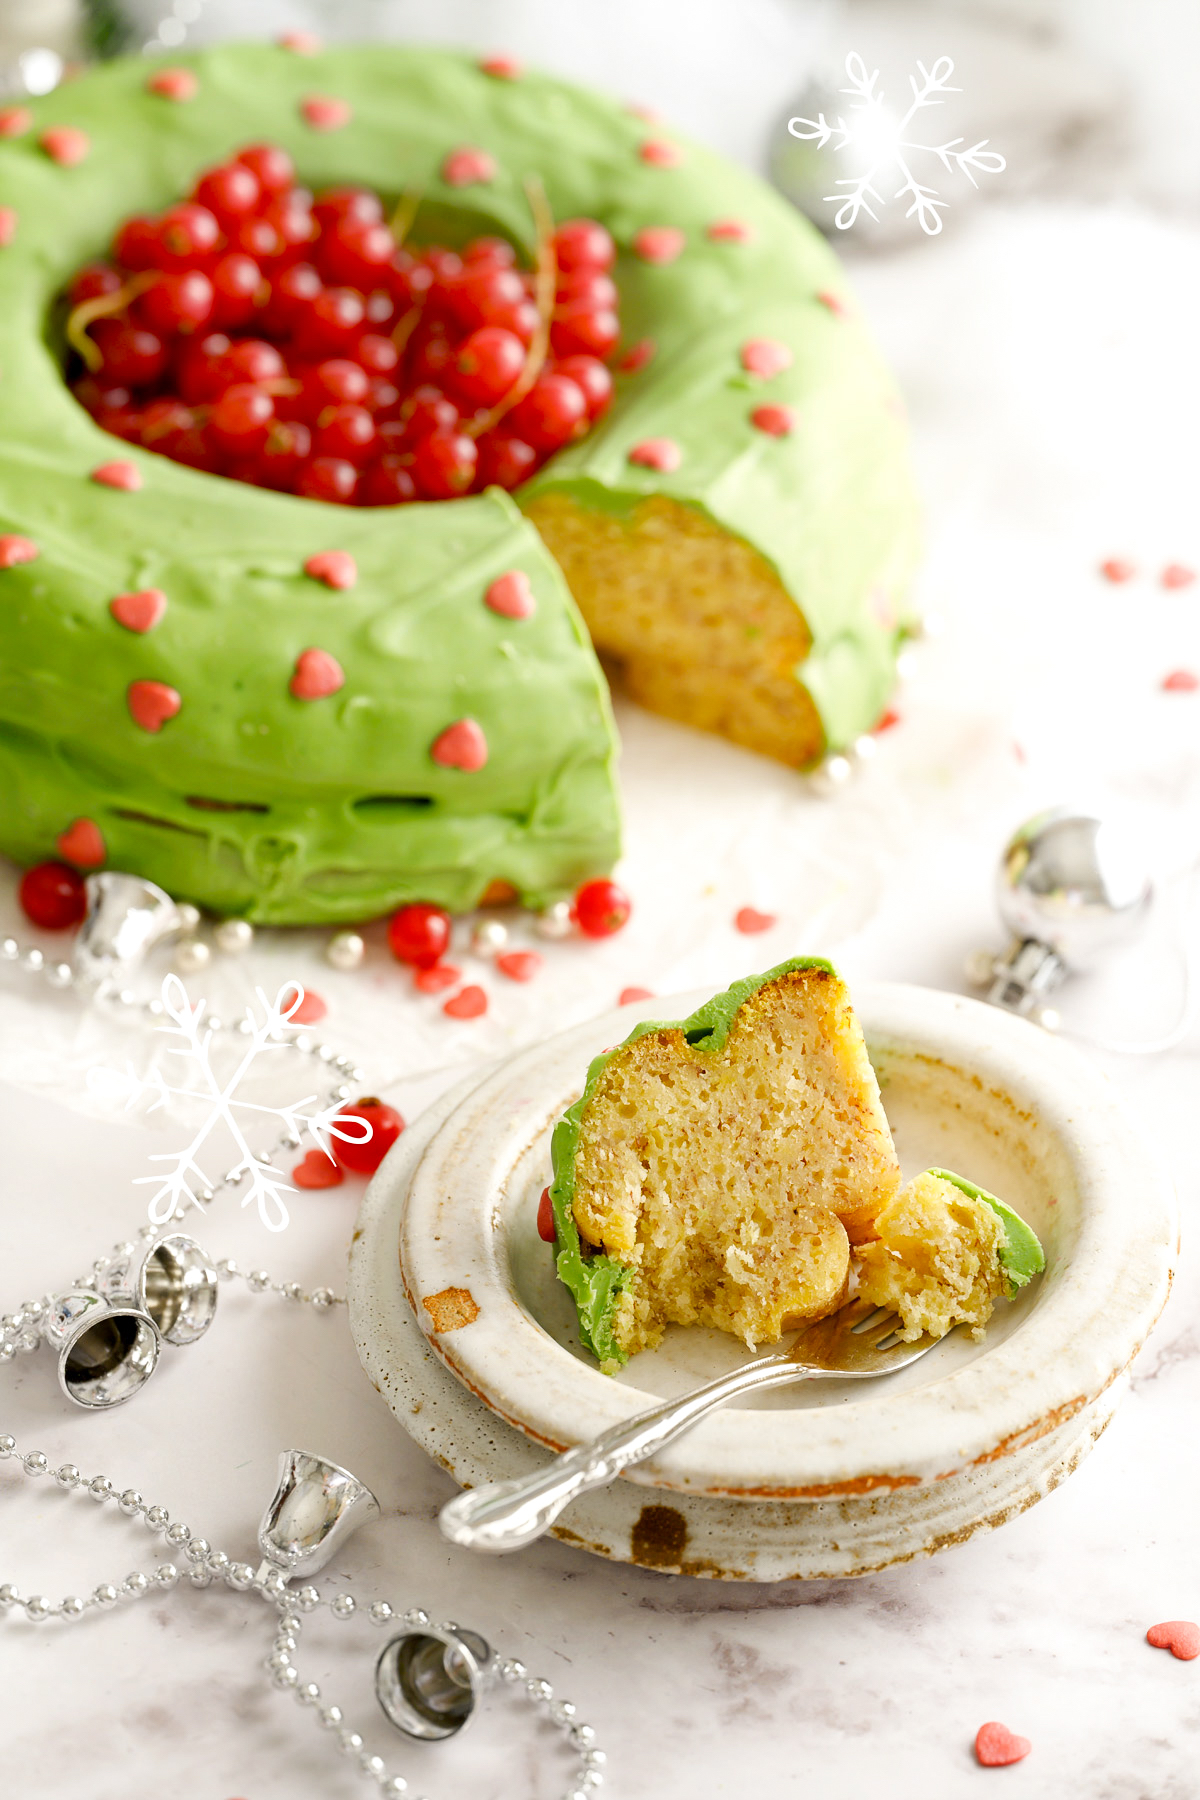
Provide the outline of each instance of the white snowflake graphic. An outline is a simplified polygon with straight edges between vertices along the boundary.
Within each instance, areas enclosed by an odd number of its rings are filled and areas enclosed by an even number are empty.
[[[92,1070],[88,1083],[112,1098],[125,1098],[127,1110],[148,1094],[153,1096],[150,1112],[172,1099],[206,1102],[208,1115],[183,1151],[154,1155],[149,1160],[172,1164],[169,1173],[136,1178],[136,1185],[155,1185],[147,1213],[151,1224],[166,1225],[182,1205],[201,1205],[195,1190],[214,1185],[196,1159],[222,1123],[241,1158],[228,1170],[227,1178],[236,1181],[249,1174],[250,1183],[241,1204],[256,1203],[265,1228],[281,1232],[290,1221],[283,1195],[296,1191],[247,1142],[239,1115],[258,1114],[277,1118],[299,1142],[305,1130],[320,1149],[329,1155],[331,1139],[363,1143],[372,1135],[367,1121],[340,1113],[340,1101],[308,1112],[317,1096],[311,1094],[284,1106],[268,1106],[240,1098],[237,1092],[255,1061],[265,1052],[290,1048],[288,1032],[305,990],[293,981],[284,985],[272,1003],[261,989],[256,990],[262,1017],[247,1006],[243,1055],[223,1084],[214,1069],[211,1051],[213,1032],[204,1025],[205,1001],[191,1005],[181,979],[171,974],[163,981],[162,1002],[169,1023],[158,1029],[184,1040],[167,1051],[193,1064],[202,1086],[172,1085],[157,1068],[142,1076],[129,1064],[124,1071]]]
[[[831,124],[821,112],[816,119],[794,118],[788,121],[789,134],[823,148],[833,140],[833,151],[857,153],[863,173],[836,180],[835,186],[850,191],[823,196],[828,203],[841,202],[834,220],[840,230],[850,229],[863,211],[872,219],[879,218],[869,202],[886,206],[885,196],[874,183],[892,173],[902,177],[893,199],[912,198],[905,217],[915,216],[926,235],[936,235],[942,230],[942,212],[948,205],[936,188],[918,181],[909,164],[914,153],[935,156],[949,175],[956,169],[977,187],[976,173],[999,174],[1006,166],[1003,156],[987,148],[987,138],[965,149],[962,136],[937,145],[914,142],[905,136],[913,119],[921,110],[942,104],[943,95],[963,91],[948,84],[955,66],[949,57],[941,57],[929,71],[918,61],[916,75],[909,77],[914,100],[902,116],[886,106],[883,91],[878,89],[879,71],[868,72],[861,56],[851,52],[844,67],[851,86],[841,90],[859,101],[848,108],[849,121],[840,116]]]

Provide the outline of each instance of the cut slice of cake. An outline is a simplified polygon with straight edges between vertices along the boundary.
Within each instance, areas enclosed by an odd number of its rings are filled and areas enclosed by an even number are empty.
[[[681,1022],[640,1024],[623,1044],[592,1062],[583,1094],[554,1130],[551,1199],[555,1217],[558,1273],[576,1300],[584,1343],[609,1371],[659,1341],[668,1322],[717,1326],[753,1347],[834,1309],[846,1295],[852,1242],[874,1235],[874,1219],[900,1189],[900,1173],[878,1087],[845,986],[829,963],[801,957],[731,986]]]
[[[857,1246],[858,1293],[863,1300],[897,1311],[904,1325],[899,1335],[910,1342],[925,1334],[940,1338],[958,1324],[967,1324],[979,1339],[999,1297],[1011,1298],[1046,1266],[1042,1248],[1032,1229],[1011,1209],[987,1191],[948,1171],[934,1168],[915,1177],[881,1208],[874,1220],[875,1239]]]

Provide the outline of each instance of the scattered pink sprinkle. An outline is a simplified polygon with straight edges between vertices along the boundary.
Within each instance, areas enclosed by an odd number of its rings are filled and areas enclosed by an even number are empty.
[[[621,990],[618,1001],[619,1007],[650,999],[655,997],[653,991],[644,987],[633,985]]]
[[[295,1024],[316,1024],[328,1014],[328,1006],[325,1000],[313,990],[305,988],[302,998],[291,1015],[291,1022]]]
[[[163,68],[155,71],[147,79],[146,88],[150,92],[175,102],[186,102],[192,100],[198,91],[199,83],[194,71],[186,68]]]
[[[793,408],[781,404],[767,403],[754,408],[749,416],[755,428],[771,436],[784,437],[790,434],[795,427],[796,415]]]
[[[458,984],[463,972],[458,966],[447,963],[438,963],[431,967],[414,971],[414,985],[420,993],[436,993]]]
[[[342,1184],[345,1178],[344,1169],[322,1150],[315,1148],[310,1150],[292,1170],[292,1178],[298,1188],[310,1190],[331,1188]]]
[[[533,615],[536,610],[536,605],[528,575],[522,570],[513,570],[504,573],[491,582],[484,595],[485,605],[496,614],[515,620],[523,620]]]
[[[820,290],[815,295],[816,300],[823,305],[836,317],[844,318],[849,316],[849,310],[844,300],[831,290]]]
[[[127,705],[131,716],[136,724],[151,734],[157,734],[164,724],[179,713],[182,703],[181,696],[175,688],[156,680],[138,680],[131,683],[127,690]]]
[[[1132,561],[1114,557],[1103,562],[1100,566],[1100,573],[1109,581],[1115,584],[1123,583],[1132,579],[1137,573],[1136,565]]]
[[[523,67],[514,57],[503,54],[496,54],[481,60],[479,64],[481,71],[494,79],[505,80],[515,80],[520,78],[523,73]]]
[[[779,340],[767,338],[748,339],[741,347],[740,358],[743,368],[749,373],[768,379],[789,368],[794,360],[791,348]]]
[[[762,933],[774,927],[777,922],[776,915],[760,912],[751,906],[741,908],[735,915],[734,922],[735,927],[740,933],[751,935]]]
[[[109,602],[109,610],[114,619],[127,630],[140,634],[150,631],[160,623],[167,610],[167,597],[162,590],[152,588],[118,595]]]
[[[543,960],[538,952],[530,950],[517,950],[498,955],[495,960],[497,969],[511,980],[522,983],[531,981],[541,969]]]
[[[99,465],[92,470],[90,479],[95,483],[114,489],[129,492],[139,491],[143,485],[143,477],[139,468],[131,462],[123,460],[116,460]]]
[[[706,235],[710,241],[717,242],[744,243],[751,241],[755,235],[754,229],[746,222],[733,218],[713,221],[707,228]]]
[[[656,345],[654,339],[644,338],[636,342],[622,355],[617,365],[619,372],[630,374],[638,372],[651,362],[656,352]]]
[[[303,651],[297,659],[293,675],[289,683],[289,691],[295,698],[305,701],[313,701],[330,696],[340,690],[345,682],[344,672],[339,662],[328,652],[315,646]]]
[[[1167,674],[1161,682],[1162,690],[1168,692],[1192,692],[1200,688],[1200,678],[1192,671],[1185,669],[1176,669]]]
[[[430,753],[433,760],[442,766],[475,773],[488,762],[488,747],[484,731],[474,719],[464,718],[447,727],[434,741]]]
[[[974,1748],[977,1760],[982,1766],[1005,1766],[1018,1762],[1028,1755],[1032,1747],[1030,1740],[1015,1734],[1004,1725],[994,1720],[981,1726],[976,1736]]]
[[[348,552],[334,549],[317,553],[307,559],[303,566],[306,574],[334,589],[343,590],[352,588],[357,583],[357,567],[353,555]]]
[[[486,1013],[488,1005],[487,995],[483,988],[476,985],[467,985],[443,1004],[443,1011],[447,1016],[458,1019],[470,1019],[478,1017]]]
[[[462,147],[450,153],[442,164],[441,173],[443,180],[448,184],[455,187],[492,182],[497,171],[497,165],[493,156],[485,150],[477,147]]]
[[[353,110],[348,102],[340,98],[318,94],[305,97],[300,103],[300,111],[304,119],[313,129],[324,132],[337,130],[346,126],[352,118]]]
[[[638,153],[641,160],[648,165],[661,168],[674,168],[680,166],[684,159],[681,149],[676,145],[668,141],[659,139],[649,139],[640,144]]]
[[[1196,580],[1196,572],[1189,566],[1177,563],[1171,563],[1164,568],[1160,577],[1161,585],[1167,589],[1178,589],[1189,586]]]
[[[71,126],[58,126],[48,128],[39,135],[38,143],[47,156],[61,166],[68,167],[77,165],[86,159],[90,153],[90,141],[84,130]]]
[[[1181,1660],[1192,1660],[1200,1655],[1200,1626],[1190,1621],[1177,1620],[1164,1622],[1147,1629],[1146,1640],[1151,1646],[1170,1650],[1173,1656]]]
[[[0,109],[0,138],[5,139],[19,137],[29,131],[33,122],[33,115],[28,108],[21,106],[12,106]]]
[[[56,846],[64,859],[80,868],[97,868],[106,860],[107,850],[103,835],[96,823],[89,818],[83,817],[77,819],[56,838]]]
[[[624,112],[631,117],[635,117],[647,123],[658,123],[661,115],[647,104],[639,101],[626,102],[623,108]]]
[[[2,534],[0,538],[0,570],[5,570],[37,559],[40,554],[40,549],[32,540],[17,534]]]
[[[641,441],[629,450],[627,459],[630,463],[651,468],[666,473],[673,472],[678,469],[682,461],[682,452],[679,445],[671,438],[649,438]]]
[[[302,29],[296,29],[281,34],[276,40],[279,47],[298,55],[318,55],[324,48],[323,40],[316,34]]]
[[[637,231],[632,241],[633,250],[642,260],[654,264],[669,264],[680,256],[686,245],[686,234],[679,228],[672,226],[647,226]]]
[[[873,728],[874,734],[880,734],[892,729],[901,722],[901,714],[893,708],[888,707],[880,716]]]
[[[1023,746],[1019,741],[1013,740],[1011,747],[1015,760],[1020,764],[1024,765],[1028,762],[1027,754]]]
[[[16,209],[10,206],[0,206],[0,247],[6,247],[12,242],[16,234],[19,218]]]

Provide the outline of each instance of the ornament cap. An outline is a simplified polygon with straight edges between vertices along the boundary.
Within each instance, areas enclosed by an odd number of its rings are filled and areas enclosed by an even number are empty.
[[[114,981],[137,964],[160,939],[185,929],[185,921],[174,901],[162,888],[144,878],[120,871],[104,871],[88,875],[85,884],[87,912],[75,944],[74,965],[81,982],[103,985]]]

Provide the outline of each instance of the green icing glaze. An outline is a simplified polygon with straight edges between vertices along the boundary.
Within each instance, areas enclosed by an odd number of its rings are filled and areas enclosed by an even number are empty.
[[[1040,1242],[1030,1226],[1013,1210],[995,1196],[956,1174],[936,1167],[927,1172],[933,1176],[950,1183],[970,1198],[983,1202],[997,1214],[1004,1228],[1005,1238],[998,1251],[998,1257],[1005,1276],[1009,1298],[1045,1269],[1045,1256]]]
[[[619,1294],[631,1281],[634,1269],[603,1253],[585,1257],[573,1211],[575,1188],[575,1161],[583,1117],[608,1063],[617,1052],[651,1033],[680,1030],[695,1051],[712,1055],[723,1048],[736,1013],[746,1000],[769,982],[794,971],[815,968],[834,975],[833,966],[821,959],[795,957],[762,974],[746,977],[714,996],[683,1021],[643,1021],[620,1044],[594,1058],[588,1067],[583,1094],[555,1125],[551,1146],[553,1177],[549,1192],[555,1220],[558,1277],[568,1289],[577,1306],[582,1342],[604,1364],[623,1364],[629,1359],[613,1338],[613,1313]]]
[[[269,922],[352,920],[415,897],[465,909],[497,878],[536,906],[612,862],[619,850],[613,731],[604,683],[560,573],[518,508],[502,493],[401,510],[332,508],[208,476],[115,442],[92,423],[61,382],[52,300],[131,212],[159,210],[188,189],[199,170],[252,138],[282,143],[310,186],[359,180],[392,195],[416,187],[424,196],[413,236],[455,242],[491,229],[532,250],[524,177],[539,174],[556,217],[598,215],[615,233],[626,338],[654,337],[659,355],[627,381],[601,427],[545,469],[528,492],[564,485],[594,504],[623,508],[656,491],[696,506],[758,547],[803,609],[815,641],[801,672],[835,746],[869,726],[887,699],[914,550],[914,509],[895,394],[861,326],[819,303],[817,291],[845,292],[837,263],[817,233],[761,182],[694,145],[679,169],[649,168],[636,155],[648,129],[614,103],[539,75],[495,81],[462,55],[374,46],[304,58],[270,47],[235,46],[170,60],[195,69],[200,93],[184,105],[145,92],[146,60],[119,60],[34,102],[34,132],[0,145],[0,200],[18,211],[16,239],[0,252],[0,528],[33,538],[41,558],[0,574],[0,847],[24,863],[52,854],[56,835],[81,814],[100,824],[112,864],[145,872],[177,895]],[[428,754],[435,736],[461,716],[483,725],[491,755],[482,772],[442,769]],[[303,703],[287,692],[297,655],[314,645],[337,657],[347,681],[333,698]],[[181,712],[152,736],[131,721],[125,690],[133,679],[163,680],[182,694]],[[530,575],[539,610],[520,624],[493,616],[481,601],[490,579],[513,567]],[[168,594],[166,618],[143,637],[125,632],[107,613],[113,594],[152,585]],[[736,351],[749,336],[777,336],[793,348],[793,367],[764,383],[742,374]],[[444,156],[464,143],[490,150],[499,166],[492,182],[456,190],[439,177]],[[677,263],[652,267],[631,253],[633,234],[648,223],[682,226],[689,242]],[[336,593],[302,575],[303,560],[329,547],[351,551],[360,569],[356,588]],[[93,144],[88,161],[62,169],[37,149],[36,133],[55,123],[82,126]],[[669,477],[627,463],[627,449],[645,435],[676,437],[685,455]],[[303,122],[298,103],[312,92],[344,97],[354,108],[348,127],[320,134]],[[795,406],[798,428],[781,440],[753,430],[747,414],[761,398]],[[88,472],[116,455],[138,464],[145,486],[130,495],[91,484]],[[731,216],[754,229],[751,243],[710,242],[706,225]]]

